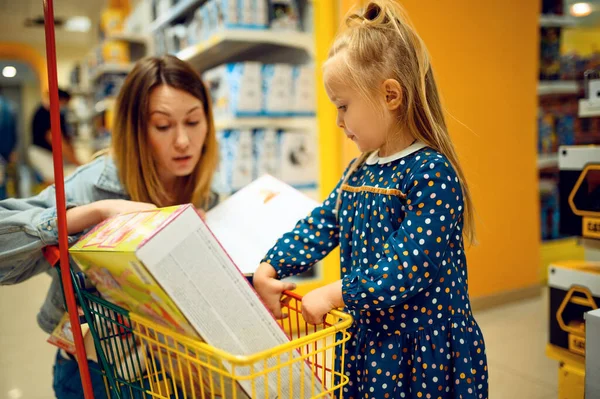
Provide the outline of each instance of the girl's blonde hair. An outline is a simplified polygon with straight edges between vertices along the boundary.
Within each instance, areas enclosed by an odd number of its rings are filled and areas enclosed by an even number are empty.
[[[126,79],[117,99],[115,107],[116,112],[113,125],[111,153],[117,167],[121,182],[132,200],[152,203],[160,207],[177,204],[190,203],[200,207],[207,206],[210,199],[212,178],[218,164],[218,147],[216,137],[210,96],[199,74],[188,64],[172,56],[145,58],[137,63]],[[200,159],[194,170],[190,175],[178,178],[175,193],[168,192],[160,182],[157,166],[148,140],[149,104],[150,95],[154,88],[163,84],[188,93],[200,100],[203,106],[208,128]]]
[[[404,10],[395,0],[372,0],[364,9],[350,14],[346,19],[347,28],[338,35],[329,53],[329,59],[342,52],[345,64],[343,70],[334,71],[340,81],[349,82],[367,99],[374,99],[374,90],[379,90],[384,79],[396,79],[402,87],[402,104],[398,114],[398,125],[415,139],[446,156],[456,171],[461,184],[464,200],[464,233],[467,240],[472,243],[475,239],[474,213],[471,195],[454,147],[449,135],[440,98],[436,84],[427,49],[408,18]],[[356,170],[363,164],[370,154],[364,152],[350,167],[344,178],[344,184]]]

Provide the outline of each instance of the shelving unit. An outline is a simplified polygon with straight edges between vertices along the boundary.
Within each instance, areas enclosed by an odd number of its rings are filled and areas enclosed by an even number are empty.
[[[572,17],[567,15],[562,15],[544,14],[540,16],[539,23],[541,27],[573,27],[576,23],[576,19]]]
[[[215,34],[208,40],[186,48],[175,54],[179,58],[189,62],[200,70],[205,70],[223,63],[241,60],[253,52],[270,53],[281,51],[281,61],[284,61],[286,49],[302,50],[312,56],[314,52],[314,40],[311,34],[300,32],[282,32],[267,30],[245,29],[230,29]]]
[[[538,87],[537,91],[539,96],[555,95],[566,94],[576,94],[580,91],[580,87],[577,81],[566,81],[558,80],[556,81],[541,81],[538,83]]]
[[[92,85],[103,75],[109,73],[123,73],[125,74],[130,72],[134,64],[103,64],[98,66],[91,72],[90,76],[90,80]]]
[[[144,35],[135,34],[129,33],[115,33],[108,36],[103,41],[116,40],[123,41],[135,44],[148,45],[148,37]]]
[[[558,168],[558,156],[557,152],[552,154],[540,154],[538,155],[538,159],[537,166],[538,164],[538,169],[557,168]]]
[[[297,130],[301,129],[310,130],[314,130],[316,126],[317,121],[315,117],[286,117],[280,118],[258,117],[251,117],[247,118],[239,118],[223,120],[216,120],[215,123],[217,130],[237,129],[248,128],[271,128],[291,130]]]
[[[149,32],[154,32],[168,25],[168,24],[181,17],[193,9],[198,7],[205,0],[180,0],[177,4],[172,7],[168,13],[164,15],[158,16],[156,20],[151,23],[148,29]]]

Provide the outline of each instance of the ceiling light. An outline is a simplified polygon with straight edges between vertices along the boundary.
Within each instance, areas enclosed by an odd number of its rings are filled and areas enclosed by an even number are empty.
[[[16,68],[13,66],[5,66],[2,71],[2,75],[7,78],[12,78],[16,76],[17,72]]]
[[[590,3],[583,2],[581,3],[576,3],[570,6],[570,14],[576,17],[584,17],[590,15],[592,11],[592,7],[591,7]]]
[[[73,32],[88,32],[91,27],[91,21],[88,17],[82,16],[77,16],[75,17],[71,17],[66,20],[64,27],[65,30]]]

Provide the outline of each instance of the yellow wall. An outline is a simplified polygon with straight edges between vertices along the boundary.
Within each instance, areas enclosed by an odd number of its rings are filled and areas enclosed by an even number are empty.
[[[476,206],[479,245],[468,250],[470,293],[472,297],[483,296],[539,284],[540,238],[536,159],[536,86],[538,45],[538,1],[520,2],[518,7],[509,2],[493,1],[438,1],[404,0],[402,2],[430,51],[442,95],[450,115],[449,128],[467,175]],[[344,162],[348,162],[357,153],[350,142],[342,146]],[[347,7],[350,1],[341,1],[342,6]]]
[[[563,29],[562,33],[561,48],[561,53],[564,54],[574,52],[582,56],[588,56],[595,52],[600,51],[600,28],[578,28]]]

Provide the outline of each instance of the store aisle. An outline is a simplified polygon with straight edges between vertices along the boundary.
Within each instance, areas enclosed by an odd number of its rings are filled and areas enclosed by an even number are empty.
[[[490,399],[553,399],[557,397],[557,363],[545,357],[544,350],[547,339],[547,321],[546,292],[541,297],[515,304],[475,313],[486,338],[490,369]],[[47,337],[37,326],[35,318],[50,282],[49,276],[41,275],[21,285],[0,288],[0,398],[15,399],[21,398],[34,399],[45,399],[53,397],[51,385],[52,379],[52,367],[55,351],[53,347],[45,342]]]
[[[548,338],[548,331],[547,289],[543,289],[543,295],[533,299],[478,312],[475,315],[485,337],[490,371],[490,399],[556,399],[558,392],[558,363],[545,357],[545,348]]]
[[[52,387],[52,367],[56,352],[55,347],[45,342],[49,336],[39,328],[36,321],[36,316],[42,304],[49,287],[51,279],[48,275],[42,274],[20,285],[0,287],[0,399],[46,399],[54,397]]]

